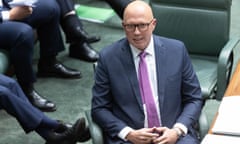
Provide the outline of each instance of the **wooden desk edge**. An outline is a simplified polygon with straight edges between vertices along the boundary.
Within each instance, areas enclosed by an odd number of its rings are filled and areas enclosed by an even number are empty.
[[[228,96],[240,95],[240,60],[239,60],[236,67],[232,77],[230,81],[226,91],[224,95],[225,96],[223,97]],[[211,134],[212,134],[212,129],[216,120],[218,113],[217,113],[213,120],[213,123],[212,123],[208,133]]]
[[[225,96],[240,95],[240,61],[238,61],[236,68],[230,81],[226,91],[224,95]]]

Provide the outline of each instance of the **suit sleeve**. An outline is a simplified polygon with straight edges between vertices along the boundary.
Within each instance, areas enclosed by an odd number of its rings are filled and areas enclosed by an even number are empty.
[[[188,128],[192,127],[190,126],[197,121],[201,112],[202,102],[201,90],[200,85],[192,64],[186,48],[184,48],[184,50],[183,54],[184,54],[182,78],[182,93],[183,105],[183,109],[182,113],[178,119],[178,122],[180,122],[187,126]]]
[[[121,120],[114,115],[112,114],[111,110],[113,106],[112,107],[112,103],[110,83],[107,72],[105,63],[100,53],[100,59],[98,60],[98,64],[95,73],[95,83],[93,89],[92,109],[92,116],[95,122],[96,122],[102,127],[106,130],[108,130],[112,137],[117,136],[120,131],[127,126]]]

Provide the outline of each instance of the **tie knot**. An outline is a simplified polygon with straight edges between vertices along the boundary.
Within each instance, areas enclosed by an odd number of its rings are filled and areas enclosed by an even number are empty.
[[[140,58],[146,58],[144,57],[148,54],[144,51],[143,51],[139,53]]]

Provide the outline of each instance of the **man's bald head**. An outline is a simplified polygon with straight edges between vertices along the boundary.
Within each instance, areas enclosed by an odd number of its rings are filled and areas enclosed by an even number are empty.
[[[148,19],[153,19],[153,15],[152,10],[148,3],[145,2],[141,0],[135,0],[128,4],[124,11],[123,17],[123,21],[125,21],[131,17],[140,17]]]
[[[152,35],[156,25],[156,20],[153,16],[152,10],[148,3],[145,2],[140,0],[135,0],[127,5],[124,12],[122,24],[124,28],[126,36],[130,44],[139,49],[139,50],[143,50],[149,45]]]

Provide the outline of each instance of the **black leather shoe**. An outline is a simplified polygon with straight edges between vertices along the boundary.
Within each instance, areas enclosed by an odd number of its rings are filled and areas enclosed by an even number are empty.
[[[84,130],[82,135],[78,138],[78,142],[85,142],[91,139],[91,137],[90,132],[88,127],[86,127],[85,130]]]
[[[71,30],[67,32],[65,32],[66,36],[67,42],[71,42],[69,43],[74,42],[83,41],[88,43],[92,43],[97,42],[101,40],[100,36],[91,36],[85,31],[80,27],[78,25],[77,27],[71,28]]]
[[[53,102],[46,99],[39,95],[37,91],[33,89],[33,90],[26,92],[25,93],[27,97],[33,106],[34,106],[40,110],[44,112],[51,112],[56,111],[56,106]]]
[[[100,39],[100,36],[91,36],[84,30],[79,27],[75,28],[75,37],[78,37],[78,41],[80,37],[86,42],[88,43],[92,43],[100,41],[101,37]]]
[[[91,36],[83,29],[82,24],[79,18],[75,15],[69,15],[65,17],[61,20],[61,22],[62,28],[66,36],[66,39],[68,43],[78,42],[81,41],[89,43],[91,43],[97,42],[101,39],[100,36]]]
[[[80,137],[82,136],[84,131],[86,127],[85,120],[84,118],[81,118],[77,120],[73,126],[69,128],[70,127],[66,127],[66,128],[67,129],[62,132],[52,131],[54,132],[50,133],[48,138],[46,144],[76,144],[79,138]]]
[[[89,132],[89,127],[86,126],[84,130],[81,131],[82,135],[77,138],[77,141],[80,142],[85,142],[91,139],[90,130]],[[59,120],[58,123],[59,121],[59,125],[57,129],[55,129],[55,132],[60,133],[64,132],[65,130],[70,129],[73,125],[69,123],[65,123],[65,122]]]
[[[78,71],[74,69],[69,68],[65,66],[59,62],[55,62],[55,63],[48,65],[50,64],[45,64],[40,62],[38,65],[38,71],[37,76],[40,77],[50,77],[67,78],[81,78],[81,72]]]
[[[92,43],[97,42],[101,40],[100,36],[88,36],[86,39],[87,44],[88,43]]]
[[[78,59],[89,62],[96,62],[98,60],[99,56],[98,52],[93,49],[88,43],[84,42],[85,43],[76,43],[70,44],[69,51],[69,55],[70,57]]]

